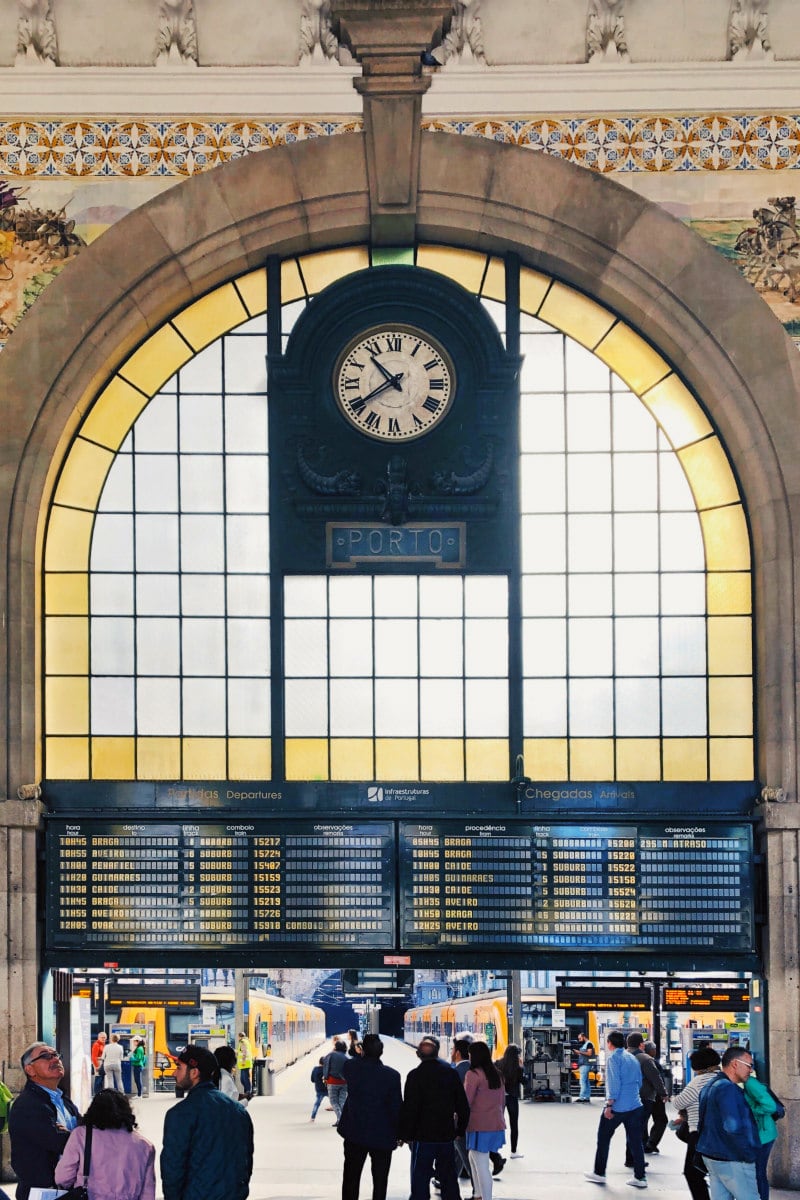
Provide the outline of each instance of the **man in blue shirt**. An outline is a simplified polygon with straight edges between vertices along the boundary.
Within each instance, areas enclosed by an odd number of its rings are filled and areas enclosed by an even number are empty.
[[[635,1057],[624,1049],[625,1037],[620,1031],[612,1031],[607,1038],[607,1054],[605,1071],[606,1085],[606,1103],[599,1122],[594,1170],[585,1174],[586,1180],[599,1184],[606,1184],[605,1174],[611,1138],[621,1123],[625,1127],[628,1151],[633,1161],[634,1175],[626,1184],[638,1188],[647,1188],[641,1129],[641,1102],[639,1094],[642,1082],[641,1068]]]
[[[27,1200],[32,1189],[54,1189],[54,1171],[70,1132],[80,1121],[79,1109],[58,1088],[65,1072],[60,1055],[46,1043],[34,1042],[21,1055],[21,1065],[26,1077],[26,1085],[10,1106],[8,1126],[11,1143],[11,1165],[18,1178],[17,1200]]]
[[[701,1155],[708,1171],[708,1186],[712,1200],[758,1200],[756,1161],[760,1147],[760,1140],[755,1120],[745,1097],[742,1086],[754,1067],[751,1053],[741,1046],[728,1047],[722,1058],[721,1072],[700,1094],[697,1152]]]

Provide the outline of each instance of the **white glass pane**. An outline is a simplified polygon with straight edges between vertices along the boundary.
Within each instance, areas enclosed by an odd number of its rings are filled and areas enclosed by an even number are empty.
[[[380,619],[375,622],[374,630],[375,640],[375,672],[377,676],[416,676],[418,672],[417,649],[417,625],[415,620],[405,619]]]
[[[521,449],[523,453],[546,452],[562,452],[565,447],[565,404],[563,395],[524,396],[521,398],[520,419]]]
[[[524,572],[552,572],[563,573],[566,568],[566,524],[564,516],[543,516],[523,516],[521,523],[521,548],[522,568]]]
[[[269,578],[265,576],[227,576],[227,593],[228,613],[232,616],[257,616],[268,617],[270,612],[270,599]]]
[[[565,457],[559,454],[524,454],[520,461],[520,503],[522,513],[557,512],[564,512],[566,508],[566,488]]]
[[[508,579],[504,576],[474,576],[464,577],[465,612],[466,616],[489,616],[505,617],[508,612]]]
[[[284,656],[285,672],[287,676],[326,676],[328,672],[327,645],[327,624],[324,620],[316,619],[295,620],[287,618],[284,622]]]
[[[508,678],[508,624],[506,620],[494,619],[467,619],[465,623],[465,675],[469,677],[497,677]]]
[[[372,624],[370,620],[331,620],[329,628],[330,648],[330,675],[335,676],[371,676],[373,672],[372,637]]]
[[[440,578],[422,575],[419,582],[420,617],[450,617],[461,616],[463,612],[463,586],[461,578]]]
[[[183,574],[181,578],[182,612],[188,616],[223,616],[225,612],[225,581],[223,575],[197,575]]]
[[[567,490],[570,512],[609,512],[611,508],[611,456],[607,454],[574,454],[567,458]]]
[[[611,449],[610,397],[604,393],[595,394],[573,395],[567,396],[567,447],[570,452],[581,451],[598,451]]]
[[[132,614],[134,609],[133,598],[133,576],[129,574],[93,574],[90,578],[91,598],[90,605],[93,614]]]
[[[613,669],[612,635],[612,621],[608,619],[577,618],[568,620],[568,651],[570,675],[600,675],[611,674]]]
[[[505,330],[506,310],[504,304],[500,302],[491,300],[485,297],[481,297],[480,302],[483,307],[490,316],[499,333],[504,334]]]
[[[222,362],[221,343],[218,339],[200,352],[180,369],[179,378],[181,393],[205,393],[222,390],[222,381],[221,366]]]
[[[705,557],[699,516],[694,512],[690,514],[673,514],[669,513],[661,515],[661,566],[664,571],[705,570]]]
[[[691,617],[674,618],[666,616],[662,621],[662,674],[667,675],[683,675],[706,674],[706,651],[705,622],[703,618]]]
[[[504,680],[468,680],[465,689],[465,731],[467,737],[508,737],[508,683]]]
[[[197,395],[180,398],[180,448],[183,453],[223,453],[222,431],[222,401],[219,395]]]
[[[425,737],[464,737],[463,685],[460,681],[450,680],[422,680],[420,684],[420,736]]]
[[[206,619],[185,618],[182,623],[182,666],[184,675],[200,675],[213,676],[225,674],[225,623],[223,619],[204,618]]]
[[[133,678],[96,678],[91,680],[91,733],[98,736],[133,736],[135,732],[134,708],[135,704],[135,687]]]
[[[131,618],[100,618],[91,618],[91,667],[93,675],[115,675],[132,674],[134,670],[133,637],[134,623]]]
[[[694,511],[696,507],[695,500],[680,461],[674,452],[670,451],[660,454],[660,483],[661,507],[665,510],[677,510]]]
[[[132,457],[127,454],[118,454],[112,464],[105,481],[101,494],[98,506],[98,511],[116,511],[131,512],[133,505],[132,476]]]
[[[606,572],[612,569],[612,528],[611,517],[606,515],[571,515],[568,519],[568,555],[570,571],[593,572]]]
[[[166,455],[136,454],[135,459],[135,491],[137,512],[176,512],[178,508],[178,461],[176,456]]]
[[[223,458],[218,455],[206,455],[184,454],[181,459],[180,495],[182,511],[187,513],[204,512],[213,512],[220,513],[223,509]]]
[[[265,516],[229,516],[227,520],[227,569],[232,572],[262,574],[269,571],[269,519]]]
[[[176,678],[139,678],[136,682],[137,708],[137,731],[140,736],[178,736],[181,732],[180,681]]]
[[[369,617],[372,613],[372,582],[369,576],[357,578],[332,578],[329,582],[329,593],[330,615],[334,617],[356,616]]]
[[[524,616],[557,616],[566,614],[566,577],[562,575],[525,575],[522,580],[522,611]]]
[[[527,332],[552,333],[552,326],[526,312],[520,311],[520,326],[522,331]]]
[[[569,391],[601,391],[609,389],[610,373],[608,366],[593,353],[569,337],[566,337],[566,386]]]
[[[420,676],[461,676],[463,672],[463,632],[461,620],[447,620],[421,619],[419,624],[420,640]]]
[[[520,379],[520,389],[523,393],[534,392],[545,392],[563,389],[564,383],[564,342],[563,335],[556,333],[546,334],[521,334],[520,347],[523,358]]]
[[[266,453],[268,445],[267,402],[264,396],[237,395],[225,397],[225,445],[228,453]]]
[[[252,679],[233,679],[228,681],[228,736],[233,737],[268,737],[271,731],[269,685],[262,680]]]
[[[612,576],[608,574],[589,574],[587,575],[570,575],[569,580],[569,611],[571,616],[610,616],[612,612]]]
[[[133,567],[133,520],[132,516],[98,514],[94,523],[92,535],[90,560],[91,570],[104,571],[131,571]]]
[[[136,571],[147,572],[161,572],[172,573],[178,571],[180,566],[178,547],[179,519],[176,515],[140,515],[135,518],[136,542]]]
[[[611,736],[613,732],[613,682],[609,679],[581,679],[569,681],[569,714],[570,736],[575,737],[604,737]]]
[[[523,682],[523,737],[565,737],[567,732],[566,681],[562,679],[530,679]]]
[[[267,333],[267,317],[265,312],[244,322],[234,330],[230,336],[236,336],[240,334],[260,334],[265,337]]]
[[[376,616],[401,616],[411,617],[417,615],[417,578],[413,576],[377,576],[374,580],[374,608]]]
[[[617,679],[616,684],[616,731],[618,737],[658,737],[660,733],[660,689],[658,679]]]
[[[654,571],[658,569],[659,535],[659,517],[655,514],[622,514],[614,516],[614,563],[616,571]]]
[[[621,454],[617,453],[614,457],[614,507],[616,511],[627,511],[638,512],[655,510],[658,506],[658,457],[655,453]]]
[[[221,516],[203,515],[185,515],[180,518],[181,536],[181,565],[183,570],[190,572],[208,572],[219,573],[223,571],[225,561],[224,520]],[[230,560],[231,548],[229,540],[228,555]]]
[[[662,723],[664,736],[705,736],[707,728],[706,701],[706,679],[696,679],[677,678],[662,680]]]
[[[375,736],[380,737],[417,737],[419,728],[418,695],[417,681],[394,679],[375,682]]]
[[[327,576],[287,576],[284,580],[284,608],[286,616],[323,616],[327,614]]]
[[[226,686],[224,679],[193,678],[185,680],[182,685],[183,709],[183,736],[225,736],[227,731]]]
[[[180,622],[177,618],[145,617],[137,619],[136,627],[137,635],[136,657],[138,674],[156,676],[177,675],[181,673],[180,647]]]
[[[655,450],[658,443],[658,425],[646,407],[638,397],[627,390],[626,385],[622,385],[624,390],[615,390],[613,402],[613,439],[615,450],[620,451]]]
[[[286,680],[285,685],[285,729],[287,737],[328,737],[328,727],[327,682],[323,680]]]
[[[546,676],[562,676],[566,674],[566,621],[562,619],[523,620],[523,675],[527,677]]]
[[[227,460],[226,473],[227,511],[232,512],[241,512],[264,513],[268,511],[268,461],[267,456],[239,455]]]
[[[657,618],[618,618],[615,623],[615,667],[617,675],[648,675],[657,676],[659,672],[659,624]]]
[[[642,615],[657,614],[659,610],[659,577],[655,574],[626,574],[618,573],[615,577],[615,610],[618,615]]]
[[[298,318],[306,308],[308,301],[304,298],[283,305],[281,312],[281,321],[283,336],[287,336],[291,331]]]
[[[178,614],[180,610],[180,596],[179,583],[180,577],[176,574],[163,574],[143,575],[139,574],[136,579],[137,612],[142,615],[165,615]]]
[[[175,396],[162,391],[149,402],[137,418],[133,428],[135,446],[137,453],[145,451],[165,452],[177,450],[178,445],[177,440],[178,425],[177,420],[177,402]]]
[[[269,624],[266,620],[228,619],[227,624],[228,654],[228,675],[234,675],[266,678],[270,673],[269,638]]]
[[[330,682],[330,731],[332,737],[366,737],[373,735],[373,685],[371,680],[337,679]]]
[[[662,613],[667,614],[703,614],[706,610],[706,578],[704,573],[688,573],[665,574],[661,578]]]
[[[225,370],[225,388],[228,393],[265,393],[267,384],[266,369],[266,342],[263,337],[257,336],[237,335],[224,338],[225,348],[224,366]]]

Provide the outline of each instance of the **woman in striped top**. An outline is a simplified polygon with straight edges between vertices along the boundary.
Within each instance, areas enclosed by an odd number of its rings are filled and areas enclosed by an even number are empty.
[[[689,1131],[683,1173],[692,1196],[693,1200],[709,1200],[709,1193],[705,1174],[696,1165],[696,1147],[698,1139],[699,1101],[701,1091],[718,1074],[721,1058],[711,1047],[704,1047],[694,1051],[689,1057],[689,1063],[693,1072],[692,1077],[684,1089],[671,1099],[676,1109],[685,1110]]]

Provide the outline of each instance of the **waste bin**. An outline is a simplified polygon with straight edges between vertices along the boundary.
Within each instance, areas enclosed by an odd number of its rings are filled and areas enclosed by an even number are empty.
[[[257,1096],[272,1096],[274,1093],[274,1082],[273,1073],[266,1059],[254,1059],[253,1076],[253,1094]]]

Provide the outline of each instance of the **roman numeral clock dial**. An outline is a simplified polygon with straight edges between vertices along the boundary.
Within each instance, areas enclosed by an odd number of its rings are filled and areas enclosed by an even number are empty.
[[[385,442],[406,442],[425,435],[441,422],[449,410],[455,390],[455,373],[452,361],[446,351],[428,335],[410,326],[380,325],[360,334],[347,345],[338,358],[333,375],[334,394],[341,413],[349,423],[371,438]]]

